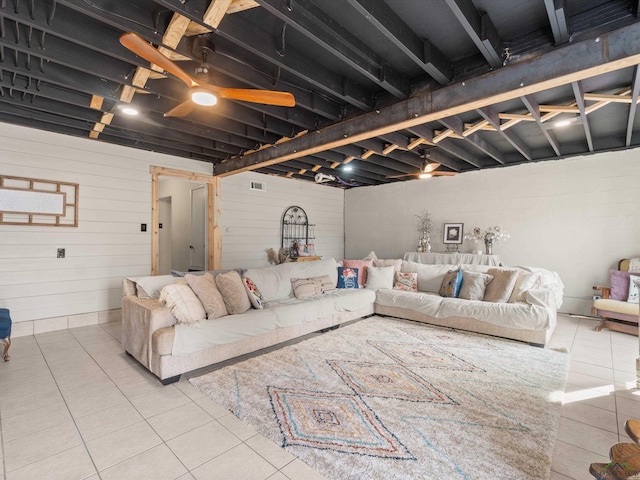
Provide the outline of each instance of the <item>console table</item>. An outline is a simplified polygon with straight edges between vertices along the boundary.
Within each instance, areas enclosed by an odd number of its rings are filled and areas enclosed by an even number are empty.
[[[405,252],[404,256],[404,260],[409,261],[426,264],[473,264],[480,265],[501,266],[502,264],[498,255],[494,255],[463,253],[429,253]]]

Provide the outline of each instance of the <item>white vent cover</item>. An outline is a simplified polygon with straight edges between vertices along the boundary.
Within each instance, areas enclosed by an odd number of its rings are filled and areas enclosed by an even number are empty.
[[[253,181],[253,179],[250,183],[250,190],[262,191],[266,191],[267,187],[265,182],[257,181]]]

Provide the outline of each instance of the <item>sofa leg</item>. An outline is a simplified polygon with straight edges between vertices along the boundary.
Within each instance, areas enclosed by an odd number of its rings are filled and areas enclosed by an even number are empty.
[[[0,341],[5,344],[4,345],[3,356],[5,362],[8,362],[10,359],[8,352],[11,345],[11,341],[10,337],[8,337]]]
[[[161,383],[166,386],[167,385],[177,382],[180,380],[181,375],[177,375],[177,376],[170,377],[165,379],[160,379]]]

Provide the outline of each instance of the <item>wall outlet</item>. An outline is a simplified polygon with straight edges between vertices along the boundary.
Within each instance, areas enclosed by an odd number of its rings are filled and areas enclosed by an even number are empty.
[[[141,232],[146,232],[147,230],[147,224],[143,224],[145,223],[141,224]]]
[[[65,248],[58,248],[57,251],[57,258],[65,258]]]

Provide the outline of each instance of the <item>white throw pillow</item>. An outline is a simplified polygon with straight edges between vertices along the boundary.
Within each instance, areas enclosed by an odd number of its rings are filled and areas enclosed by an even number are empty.
[[[169,309],[172,315],[177,319],[178,323],[192,323],[206,318],[206,313],[200,301],[190,287],[185,284],[175,284],[165,286],[161,292],[159,301],[164,302]]]
[[[539,273],[535,272],[531,273],[527,272],[519,272],[513,291],[507,303],[526,302],[526,292],[529,290],[540,287],[541,277]]]
[[[377,290],[378,289],[393,289],[395,270],[393,266],[377,267],[370,266],[372,267],[367,267],[368,276],[365,288]]]
[[[638,284],[640,281],[640,276],[630,275],[629,278],[630,282],[629,289],[629,294],[627,300],[628,303],[632,303],[639,304],[639,296],[640,290]]]

